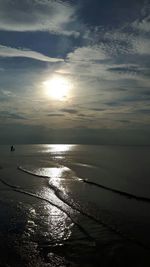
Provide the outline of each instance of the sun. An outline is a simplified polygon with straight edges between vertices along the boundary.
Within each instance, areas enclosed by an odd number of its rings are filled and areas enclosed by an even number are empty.
[[[69,95],[69,91],[71,87],[71,83],[66,78],[58,76],[55,76],[50,79],[43,82],[44,86],[44,88],[46,95],[56,100],[60,100],[61,101],[67,99]]]

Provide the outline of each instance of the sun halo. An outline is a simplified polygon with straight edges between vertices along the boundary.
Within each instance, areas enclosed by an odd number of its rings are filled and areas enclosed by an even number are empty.
[[[45,90],[45,92],[47,96],[52,98],[53,99],[61,101],[65,100],[69,95],[69,91],[71,87],[71,85],[67,79],[62,77],[59,77],[55,76],[57,77],[52,77],[52,78],[43,82]]]

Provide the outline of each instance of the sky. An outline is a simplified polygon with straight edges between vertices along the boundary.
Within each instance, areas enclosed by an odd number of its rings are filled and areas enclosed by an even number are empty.
[[[150,133],[150,16],[150,1],[146,0],[38,0],[0,0],[0,143],[76,143],[99,144],[125,144],[150,145],[149,137]]]

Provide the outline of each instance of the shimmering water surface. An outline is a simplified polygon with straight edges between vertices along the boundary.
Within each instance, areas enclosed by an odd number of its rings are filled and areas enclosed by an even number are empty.
[[[150,181],[149,177],[150,171],[150,147],[139,147],[68,145],[17,145],[15,152],[10,152],[10,146],[0,146],[0,206],[1,210],[0,217],[0,266],[105,266],[150,266],[150,243],[149,239],[150,233]]]

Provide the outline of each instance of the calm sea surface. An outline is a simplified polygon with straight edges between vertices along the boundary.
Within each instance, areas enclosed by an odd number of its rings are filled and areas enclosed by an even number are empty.
[[[75,267],[84,266],[88,267],[103,266],[150,266],[150,151],[150,147],[110,146],[68,145],[16,145],[14,152],[10,152],[10,146],[0,146],[0,266],[68,266]]]

